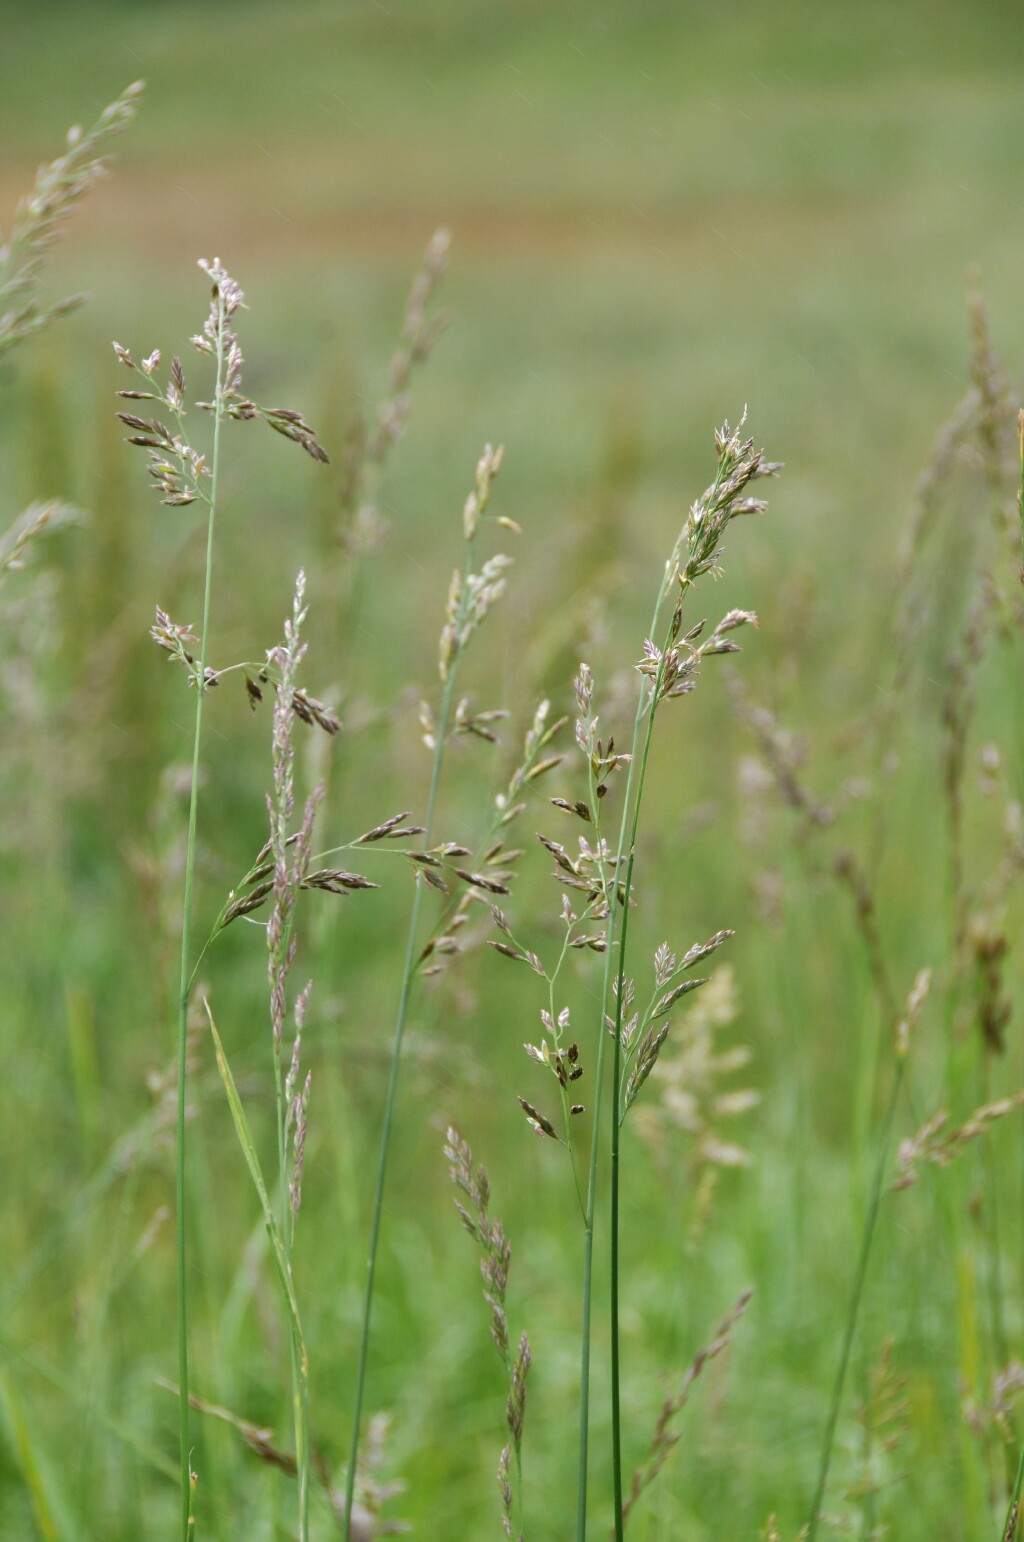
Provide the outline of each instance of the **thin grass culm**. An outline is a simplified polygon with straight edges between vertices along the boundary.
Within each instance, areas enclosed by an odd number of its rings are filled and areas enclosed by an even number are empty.
[[[909,1054],[911,1039],[931,986],[931,972],[926,969],[919,972],[908,997],[904,1013],[896,1026],[894,1036],[895,1066],[888,1100],[882,1123],[849,1304],[843,1328],[839,1360],[828,1411],[814,1494],[806,1531],[807,1542],[813,1542],[818,1532],[828,1480],[836,1432],[863,1295],[879,1211],[884,1190],[888,1156]]]
[[[1022,1491],[1024,1487],[1024,1441],[1022,1441],[1014,1482],[1003,1531],[1001,1542],[1012,1542],[1018,1527]],[[1017,420],[1020,472],[1017,495],[1017,503],[1020,522],[1021,546],[1021,565],[1019,571],[1020,582],[1024,585],[1024,409],[1020,409]]]
[[[212,284],[210,308],[202,331],[191,339],[194,349],[215,366],[214,399],[194,405],[213,416],[212,445],[209,456],[193,446],[185,430],[186,382],[180,359],[173,357],[166,385],[162,389],[155,378],[161,357],[158,349],[137,363],[127,348],[113,344],[119,362],[140,378],[140,386],[119,391],[117,395],[134,403],[152,403],[174,416],[177,433],[156,417],[147,418],[134,411],[120,411],[117,416],[131,432],[127,442],[148,450],[148,472],[165,506],[184,507],[198,501],[206,505],[206,531],[201,632],[197,639],[186,626],[178,626],[159,608],[151,636],[185,670],[195,694],[188,819],[183,891],[177,1029],[176,1155],[175,1170],[176,1224],[176,1265],[178,1308],[178,1382],[180,1415],[181,1533],[186,1542],[193,1530],[195,1481],[190,1457],[186,1213],[186,1156],[188,1013],[192,982],[192,928],[204,707],[208,691],[219,679],[207,663],[212,601],[215,535],[218,509],[222,427],[226,419],[245,421],[263,418],[271,428],[298,442],[317,461],[328,459],[300,414],[280,408],[262,409],[241,391],[241,372],[244,359],[231,322],[244,303],[243,292],[218,259],[198,263]]]
[[[423,827],[423,846],[429,849],[432,839],[446,748],[455,724],[457,671],[468,642],[505,586],[503,574],[510,560],[498,554],[484,560],[476,572],[478,532],[487,514],[493,482],[501,467],[504,450],[487,445],[478,461],[475,483],[463,509],[464,571],[455,570],[449,590],[445,623],[441,633],[438,666],[442,695],[436,716],[425,710],[426,741],[434,752]],[[380,1133],[365,1280],[343,1518],[344,1542],[351,1542],[354,1499],[385,1186],[402,1049],[413,986],[423,959],[418,946],[423,895],[432,878],[427,865],[417,874],[406,939],[386,1095]]]

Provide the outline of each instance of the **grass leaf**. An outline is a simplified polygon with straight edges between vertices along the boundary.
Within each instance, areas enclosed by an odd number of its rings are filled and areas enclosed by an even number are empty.
[[[208,1001],[204,998],[204,1005],[213,1039],[218,1070],[224,1087],[235,1128],[244,1157],[259,1198],[274,1258],[283,1286],[300,1354],[303,1373],[305,1376],[308,1364],[297,1300],[290,1266],[282,1241],[245,1112]]]

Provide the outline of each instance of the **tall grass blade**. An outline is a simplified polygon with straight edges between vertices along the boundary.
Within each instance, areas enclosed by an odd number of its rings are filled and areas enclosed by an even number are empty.
[[[41,1450],[22,1407],[13,1379],[8,1371],[0,1371],[0,1409],[29,1497],[33,1517],[43,1542],[83,1542],[83,1532],[70,1511],[65,1497],[60,1490],[50,1463]]]
[[[889,1099],[883,1120],[850,1301],[844,1324],[839,1361],[828,1412],[814,1495],[806,1533],[806,1542],[814,1542],[821,1520],[821,1509],[826,1491],[839,1414],[842,1402],[854,1338],[860,1312],[882,1196],[889,1150],[908,1059],[911,1038],[931,986],[931,971],[925,968],[918,972],[907,1000],[903,1016],[894,1028],[895,1067]]]
[[[295,1380],[293,1391],[293,1413],[296,1449],[296,1465],[299,1483],[300,1531],[302,1542],[306,1542],[308,1531],[309,1459],[308,1436],[308,1359],[290,1262],[279,1228],[243,1106],[208,1001],[203,1000],[215,1049],[217,1064],[242,1152],[259,1199],[272,1253],[287,1303],[290,1320],[290,1338]]]
[[[301,1319],[290,1267],[271,1200],[266,1185],[245,1112],[209,1003],[204,999],[204,1006],[213,1040],[217,1064],[242,1152],[259,1199],[274,1261],[283,1287],[293,1330],[301,1351],[301,1362],[304,1372],[307,1364]]]

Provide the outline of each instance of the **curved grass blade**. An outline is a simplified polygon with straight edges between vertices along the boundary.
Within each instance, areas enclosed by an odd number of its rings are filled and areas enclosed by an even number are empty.
[[[290,1267],[246,1116],[208,1001],[204,998],[204,1005],[213,1039],[217,1064],[242,1152],[259,1198],[274,1259],[285,1295],[299,1351],[302,1373],[305,1378],[308,1367],[307,1355],[302,1332],[301,1320]]]

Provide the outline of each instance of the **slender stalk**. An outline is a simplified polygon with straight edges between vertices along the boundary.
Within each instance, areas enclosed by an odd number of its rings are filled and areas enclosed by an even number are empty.
[[[881,1134],[852,1293],[844,1327],[839,1362],[828,1413],[816,1485],[806,1535],[806,1542],[814,1542],[819,1527],[821,1506],[825,1495],[836,1429],[867,1272],[881,1200],[889,1146],[906,1064],[905,1055],[899,1055]]]
[[[214,541],[216,517],[223,399],[224,356],[223,339],[225,316],[224,302],[218,291],[218,315],[213,443],[207,529],[203,613],[200,642],[183,900],[177,1050],[176,1166],[176,1228],[178,1324],[178,1367],[181,1477],[181,1517],[184,1542],[191,1537],[194,1519],[190,1461],[187,1303],[186,1178],[186,1117],[187,1023],[191,981],[190,960],[193,895],[197,832],[200,758],[204,704],[206,693],[206,664],[211,607]]]
[[[1024,583],[1024,409],[1021,409],[1018,415],[1018,427],[1020,451],[1020,476],[1018,492],[1018,508],[1020,516],[1021,530],[1021,579]]]
[[[581,1375],[576,1542],[585,1542],[589,1440],[589,1398],[594,1226],[596,1203],[597,1165],[604,1077],[603,1072],[606,1036],[605,1024],[610,996],[614,954],[615,908],[617,902],[618,878],[632,804],[632,793],[647,692],[645,687],[640,693],[634,725],[632,752],[629,760],[620,829],[609,894],[605,963],[603,978],[595,1082],[594,1107],[585,1213],[583,1296],[581,1331]],[[672,563],[666,567],[651,621],[649,635],[656,633],[661,611],[668,593]],[[614,1077],[613,1130],[618,1126],[618,1065]],[[620,1472],[616,1513],[621,1516],[621,1476]],[[623,908],[623,927],[628,909],[628,877]],[[613,1330],[612,1352],[617,1366],[617,1335]],[[618,1061],[619,1042],[616,1034],[615,1054]],[[613,1388],[613,1416],[617,1389]],[[613,1224],[617,1225],[617,1211],[613,1211]],[[629,862],[629,874],[632,870],[632,853]]]
[[[299,1507],[299,1542],[308,1542],[309,1528],[308,1376],[304,1349],[299,1337],[296,1325],[292,1320],[289,1335],[289,1350]],[[294,1217],[289,1196],[286,1115],[286,1102],[281,1071],[281,1046],[279,1041],[275,1046],[274,1062],[277,1106],[280,1209],[279,1225],[289,1276],[292,1277],[294,1249]],[[294,918],[291,914],[282,941],[283,956],[287,958]]]
[[[289,1336],[297,1473],[299,1493],[300,1542],[309,1542],[309,1459],[308,1436],[308,1376],[303,1355],[303,1347],[299,1340],[296,1327],[292,1322]],[[285,1215],[284,1243],[289,1272],[292,1268],[293,1248],[293,1229],[286,1187],[282,1184]]]
[[[610,1235],[610,1354],[614,1536],[617,1542],[623,1542],[624,1527],[621,1440],[619,1303],[619,1200],[620,1178],[619,1141],[621,1128],[619,1114],[621,1071],[621,1055],[619,1033],[617,1028],[613,1049],[613,1111],[611,1148]],[[625,917],[619,958],[624,957]]]
[[[399,1003],[396,1018],[387,1091],[379,1145],[363,1303],[350,1450],[346,1479],[343,1531],[344,1542],[352,1542],[352,1518],[372,1313],[387,1164],[390,1146],[400,1062],[410,1000],[418,963],[417,944],[423,894],[426,884],[422,878],[416,880],[405,949]],[[435,819],[444,755],[453,713],[458,657],[456,652],[445,679],[435,736],[434,758],[424,821],[423,845],[429,848]],[[464,584],[456,628],[465,623],[468,601],[468,584]],[[471,534],[467,538],[467,574],[471,572],[475,543]]]
[[[1021,1494],[1024,1487],[1024,1441],[1022,1441],[1021,1451],[1016,1473],[1013,1490],[1004,1527],[1002,1542],[1013,1542],[1019,1517]],[[1021,558],[1020,579],[1024,585],[1024,408],[1018,413],[1019,457],[1020,475],[1018,490],[1018,507],[1021,529]],[[1019,736],[1021,721],[1021,713],[1018,705],[1016,719]]]
[[[663,672],[662,668],[651,687],[650,702],[629,840],[622,925],[620,930],[612,1080],[613,1114],[611,1144],[610,1300],[611,1320],[611,1396],[615,1542],[622,1542],[624,1525],[621,1447],[619,1314],[619,1223],[621,1104],[621,1038],[629,912],[628,899],[631,888],[638,826],[652,736],[657,699]]]

